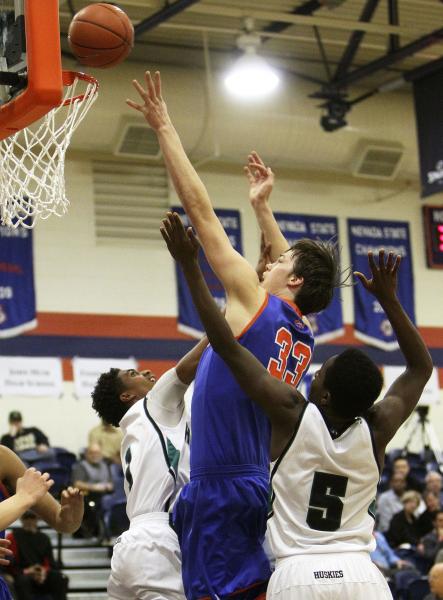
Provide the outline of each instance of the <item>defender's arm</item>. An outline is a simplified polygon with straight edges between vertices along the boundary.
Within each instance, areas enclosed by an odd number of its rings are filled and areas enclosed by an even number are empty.
[[[400,262],[400,255],[394,260],[393,254],[389,253],[386,263],[384,257],[384,251],[381,249],[377,266],[371,253],[367,254],[372,274],[371,281],[360,273],[355,273],[366,289],[375,296],[384,310],[393,328],[406,362],[406,370],[394,382],[383,399],[370,410],[370,417],[373,425],[378,451],[384,455],[385,447],[405,420],[409,417],[419,400],[426,383],[431,375],[433,366],[431,357],[420,334],[409,318],[399,301],[396,294],[396,280],[397,272]]]

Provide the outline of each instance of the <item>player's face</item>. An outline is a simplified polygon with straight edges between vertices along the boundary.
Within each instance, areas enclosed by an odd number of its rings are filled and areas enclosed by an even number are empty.
[[[152,389],[156,381],[156,376],[149,370],[138,371],[137,369],[120,370],[119,377],[123,384],[125,392],[133,395],[135,400],[139,400],[145,397],[148,392]]]
[[[294,267],[294,260],[292,256],[292,251],[289,250],[282,254],[281,254],[275,262],[267,264],[263,276],[262,286],[269,292],[272,293],[277,292],[286,287],[293,273]]]
[[[327,390],[324,386],[324,381],[326,374],[327,370],[332,366],[336,358],[336,354],[335,356],[329,358],[314,375],[311,384],[309,395],[309,401],[317,405],[321,405],[321,399],[324,395]]]

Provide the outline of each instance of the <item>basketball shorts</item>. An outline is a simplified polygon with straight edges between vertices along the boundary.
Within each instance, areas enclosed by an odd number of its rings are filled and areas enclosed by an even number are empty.
[[[267,600],[393,600],[389,587],[380,571],[372,562],[368,554],[361,552],[351,553],[316,554],[295,556],[277,561],[277,567],[270,580],[267,593]]]
[[[205,477],[192,477],[190,483],[184,487],[175,506],[174,515],[174,527],[177,532],[181,548],[183,560],[182,572],[186,598],[192,600],[207,598],[214,600],[223,600],[238,591],[247,589],[254,585],[267,582],[270,576],[269,562],[262,546],[266,529],[267,510],[269,487],[269,476],[237,476],[238,472],[230,476],[225,472],[212,476],[205,472]]]
[[[181,572],[181,556],[176,534],[169,525],[169,513],[151,513],[146,515],[142,515],[131,520],[130,529],[121,535],[114,546],[111,564],[111,573],[108,583],[108,598],[118,600],[132,600],[136,598],[142,600],[185,600]]]
[[[4,579],[0,577],[0,600],[13,600],[8,586]]]

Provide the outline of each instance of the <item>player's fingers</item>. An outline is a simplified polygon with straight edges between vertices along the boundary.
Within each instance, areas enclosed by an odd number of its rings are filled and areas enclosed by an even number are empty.
[[[42,480],[46,481],[48,480],[50,476],[48,472],[46,472],[42,474],[41,477]]]
[[[380,269],[386,268],[385,267],[385,252],[384,248],[382,248],[379,250],[378,267]]]
[[[148,97],[148,93],[138,81],[139,80],[134,79],[132,82],[133,86],[136,90],[140,96],[145,102]]]
[[[160,232],[168,248],[169,251],[170,247],[170,241],[169,237],[166,232],[164,228],[162,227],[160,227]]]
[[[394,264],[394,257],[393,252],[389,252],[388,255],[386,262],[386,269],[389,271],[391,271]]]
[[[377,269],[375,262],[374,257],[372,252],[368,252],[368,261],[370,268],[372,272],[375,272]]]
[[[6,559],[0,558],[0,565],[7,566],[11,565],[10,564],[10,561]]]
[[[186,231],[188,238],[190,241],[194,249],[196,249],[200,247],[200,244],[198,240],[192,227],[188,227],[187,231]]]
[[[148,94],[148,98],[149,96],[150,100],[155,100],[156,98],[156,93],[154,84],[150,71],[146,71],[145,74],[145,78]]]
[[[392,274],[395,276],[399,268],[401,261],[401,255],[397,255],[392,269]]]
[[[10,552],[6,549],[10,546],[11,542],[10,540],[4,538],[0,538],[0,547],[4,548],[2,550],[3,554],[5,551]]]
[[[126,99],[126,104],[132,108],[140,112],[143,112],[143,107],[140,105],[129,99]]]
[[[174,230],[177,237],[182,241],[186,239],[186,234],[185,229],[178,213],[173,213],[171,219]]]
[[[254,182],[254,178],[252,173],[248,166],[245,166],[244,169],[244,171],[249,182],[249,183],[253,183]]]
[[[252,168],[259,172],[260,175],[265,176],[268,174],[268,170],[266,166],[262,165],[263,164],[256,162],[252,162],[254,163],[249,163],[249,168]]]
[[[263,166],[265,166],[264,162],[261,158],[257,151],[254,151],[251,153],[254,158],[255,162],[259,163]]]
[[[54,480],[52,479],[48,479],[50,480],[46,481],[46,485],[47,489],[50,489],[54,484]]]
[[[154,77],[154,82],[156,94],[159,99],[162,99],[162,92],[161,75],[159,71],[156,71]]]
[[[369,282],[365,275],[363,273],[355,271],[354,273],[353,273],[356,278],[359,279],[365,288],[368,288],[369,284]]]

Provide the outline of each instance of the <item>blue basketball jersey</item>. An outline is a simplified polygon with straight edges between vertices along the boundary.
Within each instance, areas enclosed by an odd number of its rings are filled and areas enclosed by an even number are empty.
[[[269,471],[270,423],[262,409],[248,398],[237,383],[228,366],[209,346],[202,357],[196,375],[192,406],[191,474],[197,474],[223,466],[245,467],[249,465]],[[268,294],[261,308],[238,338],[239,342],[254,354],[272,375],[296,387],[309,366],[313,348],[313,334],[303,320],[300,311],[293,303]]]

